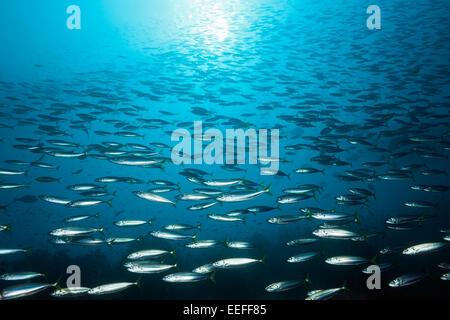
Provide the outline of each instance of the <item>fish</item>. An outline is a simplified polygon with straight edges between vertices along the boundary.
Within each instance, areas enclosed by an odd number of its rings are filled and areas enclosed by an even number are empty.
[[[8,169],[0,168],[0,175],[28,175],[28,171],[20,171]]]
[[[343,287],[320,290],[316,290],[308,292],[308,297],[304,300],[328,300],[334,297],[338,294],[343,291],[347,291],[346,283],[342,286]]]
[[[237,221],[241,222],[245,224],[246,223],[246,219],[244,218],[240,218],[232,216],[224,215],[212,214],[208,214],[207,217],[213,220],[225,222],[237,222]]]
[[[305,252],[289,257],[286,261],[289,263],[298,263],[307,261],[311,260],[319,254],[316,252]]]
[[[450,273],[445,273],[441,275],[440,278],[441,280],[445,280],[446,281],[450,280]]]
[[[160,264],[149,262],[140,262],[138,263],[134,262],[126,266],[127,270],[128,271],[132,273],[145,274],[151,274],[164,272],[177,267],[177,264],[170,265],[166,264]]]
[[[268,219],[267,220],[268,223],[273,224],[286,224],[296,222],[305,219],[307,219],[307,216],[303,215],[284,215],[282,216],[272,217]]]
[[[319,239],[311,238],[301,238],[303,239],[299,239],[291,240],[287,242],[286,243],[287,246],[301,246],[313,244],[317,242],[318,240]]]
[[[402,253],[405,255],[421,255],[427,253],[435,252],[441,250],[447,246],[447,244],[442,242],[427,242],[429,243],[424,243],[416,245],[411,246],[403,250]]]
[[[245,258],[231,258],[219,260],[215,262],[213,262],[213,266],[218,269],[228,269],[241,268],[249,266],[258,263],[264,263],[265,259],[264,255],[261,259]]]
[[[149,201],[162,203],[166,203],[171,204],[175,206],[176,204],[177,203],[168,199],[153,193],[144,191],[134,191],[133,194],[134,194],[138,197]]]
[[[4,249],[0,248],[0,255],[7,255],[17,253],[23,252],[24,254],[28,254],[30,250],[30,248],[22,249]]]
[[[49,195],[43,195],[39,196],[40,199],[50,203],[66,205],[70,203],[71,201],[71,200],[61,197]]]
[[[110,206],[112,206],[112,199],[105,201],[96,199],[92,199],[86,198],[87,199],[73,200],[65,204],[66,207],[79,208],[95,206],[101,204],[107,204]]]
[[[265,287],[266,292],[280,292],[294,289],[298,287],[302,284],[302,281],[298,280],[283,280],[285,281],[276,282],[272,283]]]
[[[132,260],[137,260],[149,258],[159,258],[168,255],[175,255],[175,250],[170,251],[157,249],[148,249],[146,250],[142,250],[135,252],[132,253],[127,256],[127,259]]]
[[[197,233],[191,236],[187,235],[183,235],[175,233],[162,231],[153,231],[149,234],[156,238],[158,238],[170,240],[179,240],[194,239],[194,241],[197,237]]]
[[[90,288],[84,287],[71,287],[67,288],[58,288],[50,294],[53,297],[59,298],[72,297],[79,297],[88,294],[89,290],[91,290]]]
[[[326,259],[325,262],[332,265],[357,265],[364,264],[370,262],[370,259],[354,256],[334,256],[336,257],[331,257]]]
[[[236,249],[255,249],[260,247],[249,242],[245,241],[231,241],[225,240],[224,243],[226,247]]]
[[[402,287],[411,285],[419,282],[426,278],[426,274],[424,273],[410,273],[403,275],[396,278],[390,281],[388,284],[391,287]]]
[[[199,273],[189,272],[177,272],[179,273],[174,273],[166,275],[161,279],[164,281],[174,283],[195,282],[196,282],[209,279],[215,283],[215,272],[213,272],[209,275]]]
[[[197,239],[193,242],[189,243],[185,245],[185,247],[190,248],[207,248],[214,247],[220,244],[218,241],[214,240],[197,240]]]
[[[62,227],[64,228],[60,228],[52,230],[49,234],[56,237],[64,237],[83,236],[89,234],[91,234],[97,232],[104,233],[104,229],[103,227],[97,228],[92,228],[72,227]]]
[[[148,224],[150,225],[153,223],[153,219],[149,219],[151,220],[121,220],[114,222],[114,226],[115,225],[119,227],[131,227],[140,226]]]
[[[94,217],[97,218],[101,215],[100,214],[98,211],[96,214],[84,215],[79,215],[73,216],[63,219],[63,222],[68,223],[76,222],[86,220]]]
[[[360,237],[360,234],[348,230],[331,228],[327,228],[323,229],[317,229],[312,232],[315,236],[322,238],[335,239],[348,240],[353,238]]]
[[[270,185],[264,189],[256,192],[250,193],[226,193],[216,197],[216,200],[222,202],[234,202],[247,201],[255,198],[263,194],[264,193],[269,193],[270,195]]]
[[[36,278],[41,277],[46,277],[46,275],[42,273],[34,272],[16,272],[14,273],[8,273],[0,275],[0,280],[10,281],[14,281],[27,280]]]
[[[140,286],[139,279],[135,282],[120,282],[101,285],[90,289],[86,292],[90,295],[100,295],[116,293],[120,292],[130,287],[135,286]]]
[[[1,292],[1,300],[8,300],[21,298],[33,295],[41,292],[52,287],[56,287],[58,283],[57,282],[52,284],[46,283],[30,283],[22,284],[6,288]]]

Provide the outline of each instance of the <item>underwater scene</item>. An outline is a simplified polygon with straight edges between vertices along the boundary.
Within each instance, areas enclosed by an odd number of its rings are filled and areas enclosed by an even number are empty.
[[[450,298],[450,200],[449,196],[450,112],[450,1],[355,0],[329,1],[295,0],[38,0],[0,1],[0,300],[340,300],[441,300]]]

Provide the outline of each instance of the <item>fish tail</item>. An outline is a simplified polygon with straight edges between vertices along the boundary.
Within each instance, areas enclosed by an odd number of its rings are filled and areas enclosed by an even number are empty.
[[[347,292],[351,290],[349,288],[348,290],[347,281],[347,280],[345,280],[341,288],[343,290],[345,291],[343,292]]]
[[[214,283],[212,284],[216,284],[216,278],[215,280],[216,271],[213,271],[210,276],[209,279]]]
[[[139,276],[135,283],[135,284],[138,288],[142,288],[142,276]]]
[[[60,290],[61,288],[59,285],[60,280],[61,282],[62,276],[58,277],[58,278],[55,283],[52,284],[52,286],[53,286]]]
[[[358,224],[362,223],[361,222],[358,216],[358,211],[356,211],[355,214],[354,222]]]
[[[263,255],[263,256],[259,261],[264,264],[266,264],[266,261],[265,263],[267,255]]]
[[[108,248],[112,250],[113,248],[113,244],[115,240],[114,239],[110,241],[107,241]]]
[[[306,274],[303,281],[304,286],[307,287],[311,285],[312,283],[310,277],[310,273],[306,273]]]

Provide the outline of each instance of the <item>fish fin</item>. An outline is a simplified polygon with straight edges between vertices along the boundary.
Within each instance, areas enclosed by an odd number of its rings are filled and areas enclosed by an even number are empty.
[[[370,263],[371,262],[375,265],[377,265],[377,260],[376,262],[377,257],[377,253],[375,256],[370,259]]]
[[[102,225],[98,230],[98,232],[103,233],[101,234],[105,235],[104,228]]]

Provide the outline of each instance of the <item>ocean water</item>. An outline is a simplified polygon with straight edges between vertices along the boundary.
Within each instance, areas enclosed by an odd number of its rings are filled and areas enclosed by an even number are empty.
[[[47,274],[28,282],[66,284],[68,265],[80,266],[82,286],[92,288],[103,284],[137,280],[141,276],[123,267],[129,253],[146,249],[176,250],[176,254],[164,257],[164,263],[178,265],[167,272],[142,275],[140,288],[133,286],[121,292],[102,296],[86,295],[76,299],[306,299],[308,291],[346,286],[334,299],[449,299],[449,281],[439,278],[450,271],[437,265],[449,261],[449,247],[419,255],[402,255],[403,248],[435,241],[445,245],[450,229],[448,188],[449,150],[449,1],[377,1],[381,11],[381,30],[369,30],[366,24],[369,2],[356,0],[335,1],[238,0],[220,1],[157,0],[145,1],[31,1],[19,0],[0,2],[0,169],[0,206],[0,226],[10,225],[10,231],[0,231],[0,249],[29,248],[28,253],[0,254],[0,274],[29,271]],[[225,167],[221,164],[175,164],[171,162],[172,132],[183,127],[193,133],[194,120],[225,133],[227,129],[279,129],[279,174],[262,176],[260,169],[269,165],[260,163]],[[271,188],[254,199],[231,203],[222,201],[208,209],[194,211],[187,209],[194,204],[215,201],[216,196],[204,201],[179,201],[176,196],[209,186],[189,182],[181,173],[188,168],[205,171],[207,175],[194,176],[203,181],[226,179],[240,182],[233,187],[248,187],[247,180],[257,185],[245,193]],[[341,228],[361,235],[362,241],[319,238],[311,233],[325,223],[334,223],[309,217],[285,224],[268,223],[268,219],[279,216],[306,216],[301,208],[319,208],[331,213],[357,214],[359,224],[351,216]],[[228,258],[265,259],[245,268],[216,270],[214,282],[207,280],[191,283],[168,283],[161,278],[173,272],[189,272],[201,265]],[[129,237],[141,240],[123,244],[75,245],[65,236],[66,244],[54,244],[51,231],[62,227],[105,228],[88,236],[96,238]],[[330,265],[324,261],[331,256],[355,255],[393,266],[381,274],[381,290],[368,290],[362,269],[374,262],[353,266]],[[106,187],[106,196],[95,198],[106,202],[79,209],[42,200],[46,194],[74,201],[89,198],[67,186],[95,183]],[[184,246],[193,240],[160,239],[149,234],[171,224],[201,225],[201,229],[178,232],[190,236],[198,231],[196,240],[217,240],[220,244],[210,248],[195,249]],[[177,183],[179,190],[158,194],[175,202],[177,206],[138,198],[133,192],[157,188],[156,179]],[[208,215],[228,213],[257,206],[278,207],[268,212],[247,213],[238,216],[242,221],[228,222],[211,219]],[[306,199],[289,205],[276,202],[286,191],[308,184],[313,190]],[[283,292],[268,292],[264,289],[271,283],[292,279],[302,281],[308,273],[311,283]],[[422,281],[402,288],[388,286],[394,278],[414,272],[424,274]],[[81,9],[81,29],[68,29],[66,7],[75,4]],[[336,197],[350,194],[349,188],[362,188],[374,194],[351,203],[339,203]],[[123,157],[156,160],[155,166],[123,165],[113,162]],[[390,229],[386,219],[407,214],[411,220],[399,230]],[[151,226],[116,227],[116,220],[154,220]],[[248,250],[227,248],[223,241],[248,241],[258,247]],[[290,264],[285,259],[304,252],[318,253],[313,260]],[[109,176],[135,178],[136,182],[99,183],[94,180]],[[287,241],[301,238],[318,238],[316,243],[305,246],[286,246]],[[70,216],[96,214],[100,216],[72,223],[62,221]],[[26,299],[55,299],[50,288]],[[294,169],[313,167],[324,171],[308,174],[295,173]],[[380,254],[380,250],[391,245],[403,247],[393,254]],[[0,280],[0,289],[27,282]],[[404,205],[411,201],[427,201],[418,208]],[[53,182],[37,181],[40,176],[60,179]],[[224,193],[237,193],[232,187],[220,187]],[[413,190],[410,186],[425,186],[423,191]],[[12,184],[27,186],[5,189]],[[44,169],[42,162],[56,167]]]

